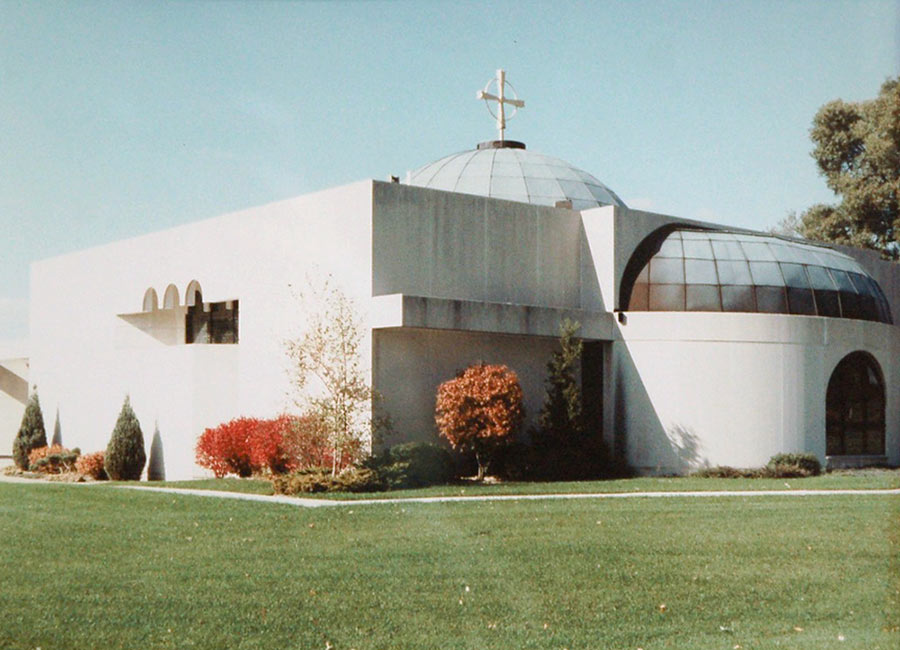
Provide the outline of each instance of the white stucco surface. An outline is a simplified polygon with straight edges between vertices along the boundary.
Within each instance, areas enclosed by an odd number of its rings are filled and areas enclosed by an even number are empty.
[[[205,429],[237,416],[271,417],[295,408],[284,341],[300,336],[315,305],[298,297],[327,278],[356,303],[364,329],[362,362],[395,428],[387,443],[434,439],[433,409],[436,386],[473,362],[503,363],[516,370],[522,382],[530,419],[540,411],[546,368],[563,317],[583,323],[582,337],[605,350],[597,371],[602,374],[604,437],[644,472],[683,472],[703,464],[762,465],[777,451],[810,451],[824,458],[824,396],[832,370],[847,353],[864,349],[880,363],[887,389],[887,458],[900,465],[900,327],[875,322],[773,314],[618,312],[622,275],[635,248],[656,228],[671,224],[716,225],[612,206],[576,211],[375,181],[365,181],[35,263],[31,273],[31,331],[27,382],[37,384],[46,418],[59,411],[64,443],[87,452],[104,449],[126,394],[144,429],[147,449],[157,425],[162,439],[167,479],[201,474],[193,462],[196,437]],[[184,327],[190,283],[200,285],[204,302],[239,301],[239,344],[185,344]],[[897,316],[900,299],[900,270],[864,255],[864,266],[881,282]],[[0,426],[21,418],[21,407],[0,400]],[[154,289],[160,309],[143,312],[145,291]]]
[[[829,318],[763,314],[643,313],[631,312],[621,329],[625,345],[618,348],[616,361],[622,401],[627,405],[619,423],[626,431],[628,457],[634,466],[645,471],[673,473],[707,465],[762,466],[778,452],[813,452],[825,463],[825,396],[829,378],[841,358],[859,349],[874,355],[886,377],[897,378],[899,371],[900,334],[896,327],[880,323]],[[886,450],[890,463],[900,464],[900,394],[897,381],[890,381],[886,391]]]

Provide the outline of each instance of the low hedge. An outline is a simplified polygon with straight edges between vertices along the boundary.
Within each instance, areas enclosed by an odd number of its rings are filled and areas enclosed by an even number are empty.
[[[820,460],[812,453],[783,453],[772,456],[765,467],[757,468],[736,468],[728,466],[718,466],[702,469],[694,473],[693,476],[708,478],[801,478],[820,475],[822,470]]]

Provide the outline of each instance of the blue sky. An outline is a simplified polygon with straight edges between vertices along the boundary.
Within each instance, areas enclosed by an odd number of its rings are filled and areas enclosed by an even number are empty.
[[[0,2],[0,224],[5,237],[0,263],[0,340],[27,336],[28,265],[35,260],[365,178],[385,179],[494,137],[493,122],[475,93],[502,66],[527,105],[508,126],[507,137],[525,141],[531,149],[567,160],[597,176],[633,207],[759,229],[771,227],[791,211],[833,199],[811,161],[808,131],[815,110],[831,99],[859,100],[874,97],[884,79],[900,74],[900,3],[895,1],[735,2],[283,2]]]

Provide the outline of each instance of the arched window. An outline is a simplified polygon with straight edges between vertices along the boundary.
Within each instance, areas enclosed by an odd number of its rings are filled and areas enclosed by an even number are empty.
[[[148,288],[144,294],[142,311],[147,312],[152,312],[158,310],[158,297],[154,288]]]
[[[185,305],[189,306],[202,305],[203,300],[202,297],[202,290],[200,284],[196,280],[192,280],[188,285],[185,294]]]
[[[166,309],[172,309],[179,306],[179,295],[177,287],[173,284],[169,284],[164,293],[163,308]]]
[[[834,370],[828,383],[826,399],[826,455],[833,456],[847,455],[852,456],[883,455],[885,451],[885,395],[883,375],[877,362],[869,353],[858,351],[845,356]]]

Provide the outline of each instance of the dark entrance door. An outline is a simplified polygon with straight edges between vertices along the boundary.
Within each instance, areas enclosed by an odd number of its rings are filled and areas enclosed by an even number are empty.
[[[846,456],[883,455],[885,451],[885,394],[883,376],[877,362],[870,354],[863,352],[853,352],[842,359],[833,372],[828,384],[826,400],[826,456]]]

